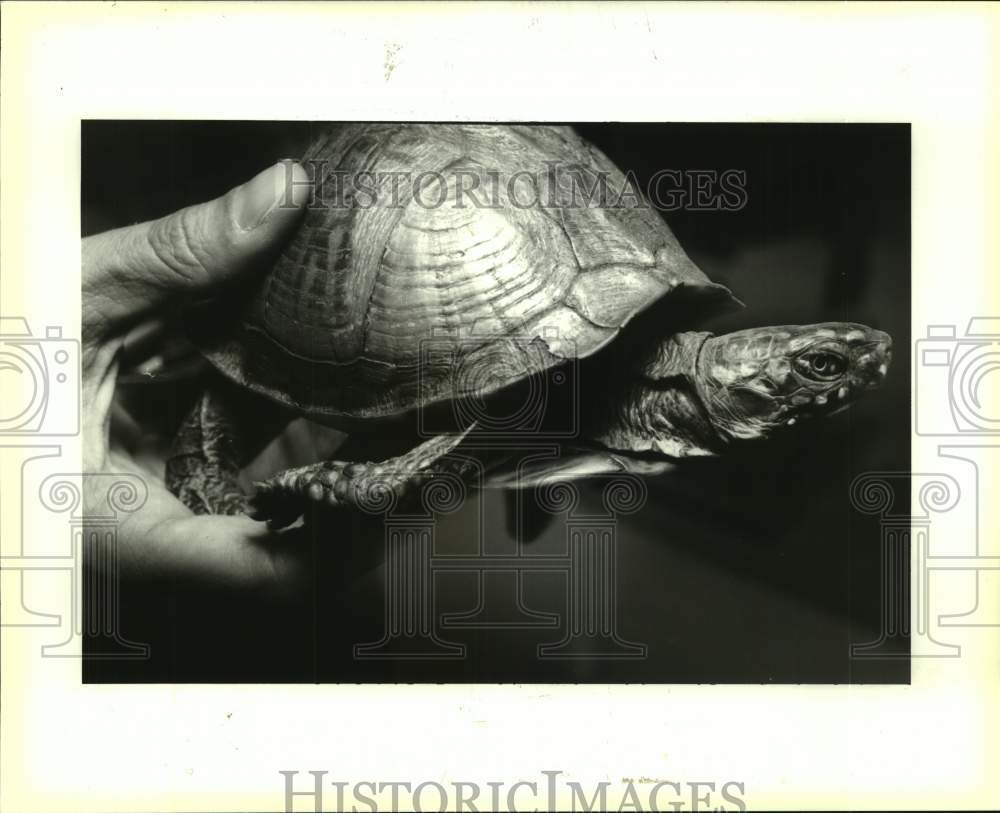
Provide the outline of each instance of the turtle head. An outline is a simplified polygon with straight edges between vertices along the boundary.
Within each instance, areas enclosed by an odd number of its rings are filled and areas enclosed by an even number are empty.
[[[700,350],[693,381],[712,426],[723,440],[760,438],[800,420],[833,414],[848,406],[863,393],[879,386],[885,378],[891,359],[891,339],[886,333],[859,324],[834,322],[810,325],[755,328],[705,339]]]
[[[806,326],[761,327],[718,336],[702,332],[676,333],[651,348],[649,354],[635,360],[638,366],[629,366],[624,388],[594,399],[597,406],[590,436],[598,443],[612,450],[671,457],[718,454],[733,442],[766,437],[801,420],[834,414],[883,381],[891,359],[891,339],[886,333],[855,323],[825,323]]]

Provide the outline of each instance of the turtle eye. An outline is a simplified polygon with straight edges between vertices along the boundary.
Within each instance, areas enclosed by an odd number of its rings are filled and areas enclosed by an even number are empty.
[[[847,368],[847,363],[845,359],[837,354],[825,351],[818,351],[805,354],[797,359],[797,366],[802,373],[811,378],[823,381],[833,380],[843,375]]]

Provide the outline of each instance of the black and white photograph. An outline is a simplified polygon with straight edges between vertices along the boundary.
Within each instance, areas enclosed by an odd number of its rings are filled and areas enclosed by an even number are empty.
[[[996,288],[998,11],[993,4],[460,3],[4,3],[0,77],[0,389],[0,706],[0,813],[153,813],[172,811],[995,809],[1000,554],[996,484],[1000,311]]]
[[[108,334],[123,344],[109,416],[111,455],[127,458],[152,490],[121,560],[120,628],[87,641],[95,651],[129,641],[150,644],[149,658],[86,661],[85,681],[907,683],[906,617],[884,620],[881,608],[908,576],[882,572],[879,523],[856,510],[863,472],[908,468],[909,129],[891,125],[506,124],[84,121],[82,223],[97,281],[84,289],[82,306],[123,327]],[[189,568],[202,557],[243,556],[232,572],[177,579],[133,571],[148,548]],[[179,289],[157,308],[138,296],[143,287]],[[264,557],[271,559],[270,586],[253,571]]]

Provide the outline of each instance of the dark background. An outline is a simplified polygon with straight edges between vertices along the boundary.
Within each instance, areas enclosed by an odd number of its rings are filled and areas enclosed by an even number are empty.
[[[728,458],[700,461],[649,481],[648,505],[618,525],[619,633],[649,647],[645,660],[539,662],[535,647],[561,638],[561,630],[447,630],[442,637],[468,645],[468,658],[451,662],[356,662],[352,644],[378,640],[383,628],[379,529],[355,527],[327,565],[318,566],[313,593],[289,605],[172,583],[123,586],[121,616],[125,637],[152,645],[148,661],[84,661],[85,681],[214,681],[823,682],[908,682],[908,649],[904,638],[894,658],[851,658],[849,646],[879,638],[882,593],[879,521],[852,509],[848,489],[855,475],[869,471],[909,471],[910,434],[910,133],[908,125],[778,124],[578,124],[578,130],[642,183],[658,169],[745,170],[748,204],[737,212],[675,211],[665,216],[684,248],[712,279],[728,285],[749,307],[707,324],[716,333],[760,325],[844,320],[864,323],[888,331],[894,339],[894,363],[884,387],[813,431],[796,431]],[[306,123],[89,121],[82,131],[82,224],[84,235],[156,217],[223,193],[280,158],[299,156],[316,126]],[[184,375],[164,383],[122,385],[123,396],[154,431],[169,433],[186,412],[200,385],[197,377]],[[503,495],[487,493],[438,525],[438,550],[461,547],[476,516],[485,519],[484,549],[495,553],[513,550]],[[535,611],[558,611],[564,590],[554,576],[525,576],[525,602]],[[441,611],[465,611],[475,606],[475,583],[454,574],[440,579]],[[532,544],[532,552],[556,551],[565,529],[557,523]],[[584,509],[599,498],[596,485],[584,485]]]

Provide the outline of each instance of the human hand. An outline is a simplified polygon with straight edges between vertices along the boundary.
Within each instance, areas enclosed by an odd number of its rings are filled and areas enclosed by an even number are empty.
[[[139,474],[148,486],[148,497],[142,509],[125,517],[118,527],[118,561],[125,578],[184,578],[280,592],[292,590],[303,574],[306,546],[289,545],[264,525],[246,517],[196,516],[168,491],[161,477],[153,478],[110,432],[112,407],[119,364],[127,332],[141,322],[182,301],[208,297],[249,273],[288,238],[311,192],[303,167],[290,162],[278,164],[214,201],[186,208],[161,219],[102,233],[82,240],[82,373],[84,468],[86,474]],[[85,505],[98,505],[106,495],[94,492],[102,478],[85,478]]]

